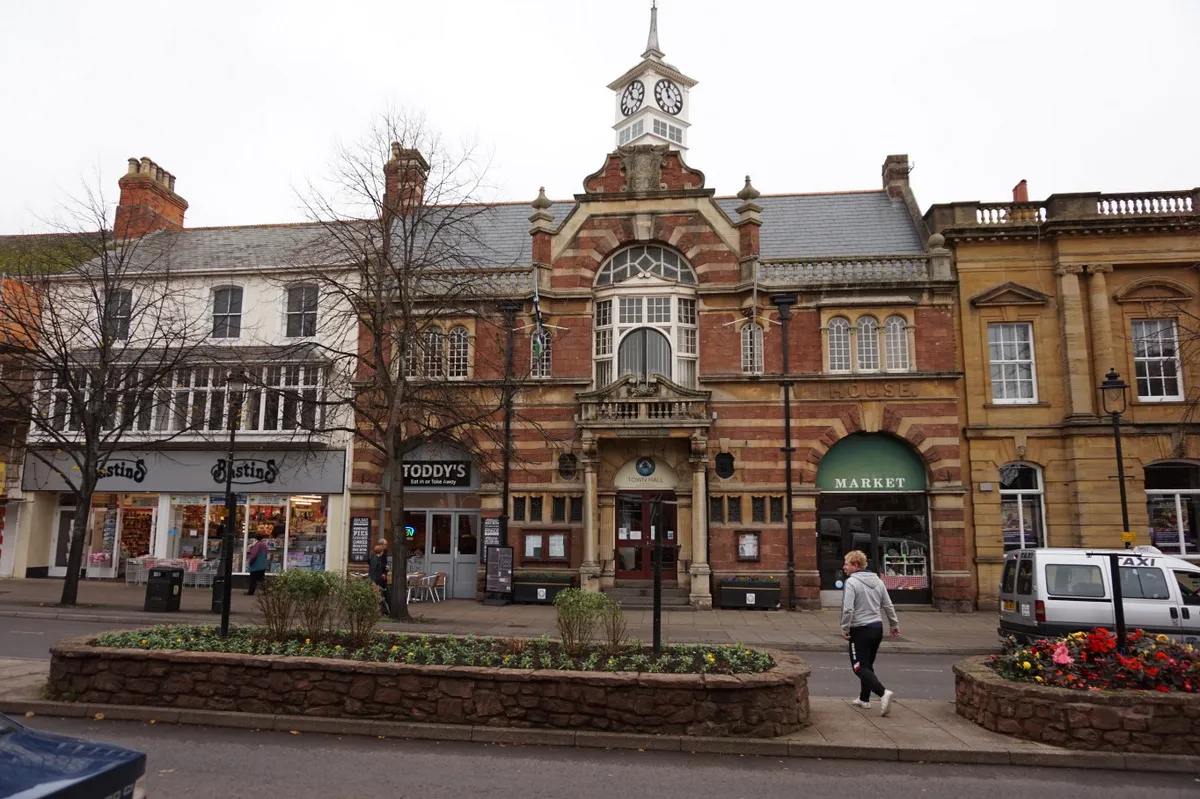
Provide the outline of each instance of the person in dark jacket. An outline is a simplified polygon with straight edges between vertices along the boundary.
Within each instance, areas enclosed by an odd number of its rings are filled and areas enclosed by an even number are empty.
[[[849,653],[852,667],[860,682],[860,697],[851,704],[868,709],[872,692],[881,698],[881,716],[888,716],[894,693],[883,686],[874,671],[874,662],[883,637],[883,614],[887,616],[892,638],[900,637],[900,628],[898,618],[884,582],[874,573],[867,570],[867,558],[864,552],[854,550],[845,555],[843,569],[847,576],[844,584],[841,629],[843,635],[849,642]]]
[[[256,542],[248,552],[246,558],[249,575],[249,588],[246,595],[254,595],[257,586],[261,585],[264,593],[266,592],[265,576],[268,566],[268,558],[269,546],[267,542],[268,535],[259,531],[256,535]]]
[[[387,598],[388,589],[389,555],[385,541],[380,539],[375,546],[369,561],[369,576],[372,582],[379,588],[381,597],[381,604],[384,614],[388,613]]]

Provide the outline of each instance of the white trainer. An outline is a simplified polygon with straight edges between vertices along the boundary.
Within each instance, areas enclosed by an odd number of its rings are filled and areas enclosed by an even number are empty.
[[[870,708],[870,701],[863,701],[856,698],[850,701],[852,705],[861,708]]]
[[[885,717],[889,714],[894,694],[891,690],[885,690],[881,700],[880,715]]]

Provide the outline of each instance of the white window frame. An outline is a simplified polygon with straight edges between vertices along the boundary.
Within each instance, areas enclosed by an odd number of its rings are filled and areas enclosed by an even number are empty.
[[[1018,467],[1032,469],[1037,478],[1037,489],[1010,489],[998,488],[1001,501],[1001,547],[1005,547],[1003,536],[1003,504],[1005,500],[1016,500],[1018,512],[1018,529],[1023,549],[1025,542],[1025,507],[1024,500],[1028,498],[1036,498],[1040,515],[1039,529],[1034,530],[1035,541],[1032,548],[1045,548],[1047,535],[1046,526],[1044,470],[1036,464],[1020,461],[1015,461],[1002,465],[1001,470],[1008,467]],[[1002,486],[1003,482],[997,474],[997,485]]]
[[[212,320],[212,325],[210,329],[210,337],[214,339],[227,340],[233,340],[240,339],[244,327],[244,321],[246,298],[246,291],[243,286],[236,284],[227,284],[213,287],[212,292],[212,298],[210,304]],[[221,313],[217,312],[216,300],[220,292],[235,289],[240,292],[237,312],[228,311]],[[219,317],[237,317],[237,335],[217,335],[217,319]],[[225,323],[228,331],[228,322]]]
[[[877,319],[873,315],[865,314],[857,319],[854,328],[855,334],[856,371],[863,373],[875,373],[881,370],[880,326]]]
[[[447,377],[452,380],[468,379],[470,372],[470,340],[469,333],[465,326],[459,325],[452,328],[447,338]]]
[[[114,341],[127,341],[130,335],[133,312],[133,292],[129,289],[114,289],[109,293],[107,306],[103,311],[102,330],[106,336],[111,328]],[[121,304],[121,298],[127,298],[127,303]]]
[[[902,315],[892,315],[885,320],[883,328],[885,363],[885,371],[893,373],[909,372],[911,367],[908,322]]]
[[[834,374],[844,374],[851,373],[853,368],[852,354],[853,350],[850,331],[852,327],[849,319],[844,316],[838,315],[829,319],[826,325],[826,346],[828,366],[828,372]]]
[[[763,328],[755,322],[751,321],[743,326],[741,332],[741,369],[743,374],[759,375],[763,373]]]
[[[315,283],[298,283],[287,286],[284,295],[284,320],[283,333],[285,339],[310,339],[316,336],[319,319],[320,289]],[[312,290],[315,294],[315,303],[311,311],[302,306],[298,312],[290,309],[293,291],[305,291]],[[289,335],[290,323],[294,316],[299,319],[300,333],[296,335]],[[304,333],[306,317],[311,317],[312,325],[312,333]]]
[[[546,379],[552,377],[552,367],[553,337],[549,329],[544,329],[543,344],[540,354],[536,352],[537,332],[535,327],[530,336],[530,362],[531,366],[530,377],[537,379]]]
[[[1135,389],[1139,402],[1148,403],[1182,401],[1184,397],[1183,380],[1179,350],[1178,322],[1176,318],[1132,319],[1131,329],[1133,337],[1134,377]],[[1146,380],[1148,386],[1151,379],[1162,383],[1166,378],[1161,377],[1152,378],[1140,376],[1139,365],[1156,363],[1162,364],[1173,363],[1175,372],[1175,383],[1176,393],[1168,395],[1144,395],[1141,390],[1141,381]],[[1163,333],[1169,331],[1170,335],[1170,343],[1173,348],[1173,355],[1151,357],[1138,354],[1140,343],[1151,340],[1146,334],[1138,333],[1141,325],[1154,325],[1156,328],[1153,341],[1161,345],[1165,341]]]
[[[991,402],[997,405],[1020,405],[1037,404],[1038,398],[1037,362],[1034,328],[1032,321],[1018,321],[1014,322],[987,322],[987,331],[986,343],[988,359]],[[1001,331],[1022,328],[1028,332],[1029,357],[1028,361],[1021,359],[993,359],[991,335],[993,328]],[[998,396],[997,388],[1004,387],[1003,393],[1007,394],[1008,382],[1002,378],[998,384],[992,370],[999,365],[1002,373],[1004,366],[1013,365],[1019,367],[1026,364],[1030,367],[1031,397],[1017,397]],[[1000,343],[1001,347],[1008,344],[1019,345],[1020,341],[1005,341],[1002,336]],[[1023,381],[1018,376],[1017,386]]]

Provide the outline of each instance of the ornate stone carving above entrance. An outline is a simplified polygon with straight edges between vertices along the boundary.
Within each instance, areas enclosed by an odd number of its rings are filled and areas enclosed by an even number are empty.
[[[577,394],[580,405],[579,423],[583,427],[606,427],[621,428],[621,434],[658,435],[669,435],[671,428],[706,428],[711,425],[710,392],[686,388],[659,375],[653,375],[645,381],[639,381],[635,375],[628,375],[603,388]]]
[[[621,190],[632,192],[655,191],[667,188],[661,177],[666,154],[670,148],[666,145],[635,145],[618,148],[624,170],[626,182]]]

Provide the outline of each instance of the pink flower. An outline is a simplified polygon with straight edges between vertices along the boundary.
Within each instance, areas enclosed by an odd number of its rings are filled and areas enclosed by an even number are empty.
[[[1053,655],[1053,662],[1060,665],[1068,665],[1074,662],[1070,655],[1067,647],[1065,643],[1060,643],[1056,648]]]

